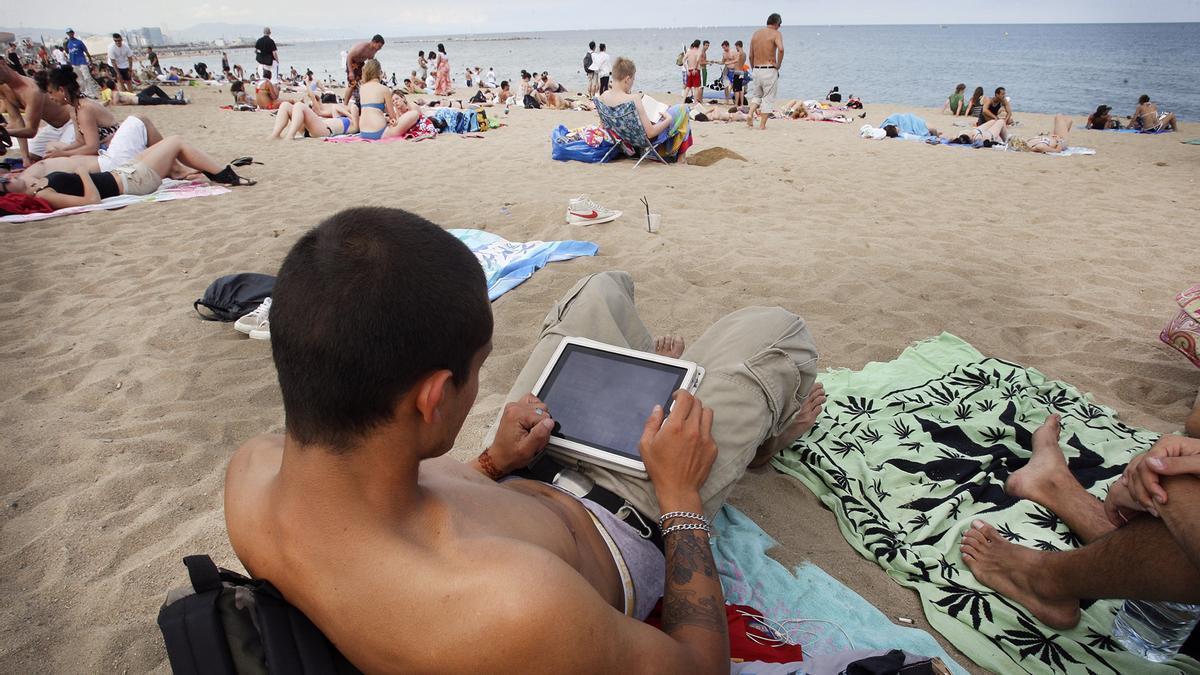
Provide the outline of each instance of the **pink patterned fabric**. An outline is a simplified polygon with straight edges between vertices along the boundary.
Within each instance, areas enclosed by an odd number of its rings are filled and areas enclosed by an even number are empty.
[[[1176,298],[1181,310],[1177,316],[1166,326],[1160,334],[1160,339],[1169,346],[1179,351],[1195,365],[1200,368],[1200,283],[1180,293]]]

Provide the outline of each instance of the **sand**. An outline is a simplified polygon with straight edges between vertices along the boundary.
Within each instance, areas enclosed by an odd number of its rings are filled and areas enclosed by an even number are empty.
[[[224,465],[239,442],[261,431],[282,431],[282,411],[268,345],[197,317],[190,306],[216,276],[243,271],[273,272],[300,233],[341,208],[366,204],[409,208],[447,227],[485,228],[512,240],[581,238],[598,242],[601,256],[552,265],[495,303],[495,351],[483,370],[480,394],[454,455],[471,458],[533,343],[547,307],[584,274],[615,268],[632,272],[647,325],[694,339],[718,316],[748,304],[779,305],[806,317],[826,367],[857,369],[872,360],[891,360],[909,343],[949,330],[991,355],[1020,362],[1088,390],[1132,423],[1163,432],[1179,429],[1200,384],[1200,372],[1156,341],[1159,329],[1175,312],[1173,294],[1196,281],[1194,239],[1200,208],[1197,149],[1178,142],[1200,134],[1200,125],[1184,124],[1182,133],[1150,137],[1077,131],[1070,141],[1098,149],[1098,156],[1061,158],[858,140],[856,125],[773,121],[765,133],[723,123],[696,124],[696,151],[720,146],[745,157],[703,167],[563,164],[549,159],[548,136],[555,124],[591,124],[594,113],[516,110],[483,139],[448,137],[420,143],[334,145],[316,141],[266,142],[271,116],[217,110],[228,96],[193,88],[194,106],[143,109],[165,132],[182,134],[221,159],[250,154],[265,164],[243,170],[260,185],[212,197],[0,227],[0,345],[3,454],[0,554],[0,672],[138,672],[168,669],[155,614],[168,588],[184,583],[183,555],[209,552],[221,565],[240,568],[226,541],[221,502]],[[893,617],[907,616],[926,628],[916,597],[846,545],[831,515],[800,484],[767,469],[749,473],[731,500],[781,543],[773,555],[789,566],[810,559]],[[581,192],[628,215],[611,224],[577,229],[562,224],[566,201]],[[637,216],[643,195],[662,217],[661,234],[651,236]],[[1023,136],[1049,127],[1049,117],[1021,113]],[[902,107],[870,105],[867,120],[874,123]],[[929,109],[923,113],[935,127],[952,121]]]

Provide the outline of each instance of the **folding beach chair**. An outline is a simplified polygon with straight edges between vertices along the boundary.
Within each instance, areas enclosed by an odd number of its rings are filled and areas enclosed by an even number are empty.
[[[604,157],[602,161],[608,161],[613,153],[625,143],[640,155],[634,169],[649,157],[655,159],[664,164],[669,164],[657,151],[655,145],[666,140],[668,134],[665,130],[654,143],[648,138],[643,127],[634,102],[628,101],[615,107],[606,106],[597,96],[593,100],[600,118],[602,126],[616,136],[622,142],[615,145]]]

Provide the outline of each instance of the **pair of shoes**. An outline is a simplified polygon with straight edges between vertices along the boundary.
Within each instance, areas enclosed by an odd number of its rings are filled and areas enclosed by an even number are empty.
[[[623,212],[604,208],[584,196],[580,196],[570,200],[565,220],[568,224],[577,225],[590,225],[610,222],[620,217]]]
[[[238,319],[234,326],[235,330],[248,335],[250,339],[263,340],[270,340],[269,312],[272,300],[268,296],[258,308]]]

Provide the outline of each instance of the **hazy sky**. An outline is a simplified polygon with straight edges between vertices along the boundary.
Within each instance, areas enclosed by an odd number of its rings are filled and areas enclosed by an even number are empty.
[[[38,27],[73,26],[81,31],[107,32],[115,29],[161,25],[176,30],[207,22],[248,23],[345,30],[352,34],[380,32],[393,36],[439,33],[486,32],[758,24],[772,11],[781,12],[785,24],[967,23],[1200,21],[1200,0],[1157,0],[1151,3],[1128,0],[939,0],[918,3],[889,0],[863,0],[853,3],[741,0],[696,0],[649,2],[642,0],[613,0],[565,2],[546,0],[427,0],[420,2],[367,0],[339,3],[320,0],[124,0],[120,2],[3,0],[6,6],[0,25]]]

